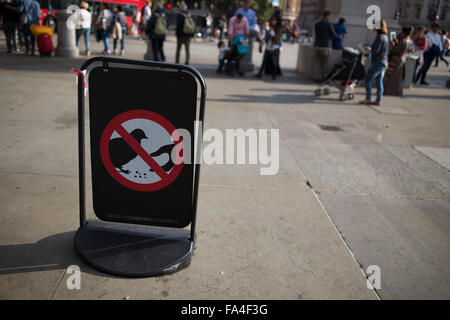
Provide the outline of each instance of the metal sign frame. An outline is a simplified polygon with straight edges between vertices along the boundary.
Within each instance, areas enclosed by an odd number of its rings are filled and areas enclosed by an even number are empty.
[[[195,68],[185,65],[139,60],[134,60],[100,56],[89,59],[81,66],[81,70],[87,73],[88,68],[96,63],[101,63],[105,69],[112,64],[122,66],[148,67],[189,73],[195,78],[201,89],[200,94],[200,103],[197,102],[195,112],[197,121],[202,125],[194,127],[194,167],[192,203],[192,216],[188,238],[183,233],[184,229],[151,227],[138,224],[125,226],[115,222],[86,222],[85,133],[85,80],[86,74],[78,74],[78,83],[77,87],[78,103],[79,189],[79,220],[80,226],[74,238],[75,249],[82,258],[90,265],[102,271],[116,275],[138,277],[159,275],[175,271],[180,268],[189,265],[196,237],[195,233],[200,169],[200,162],[197,157],[201,155],[203,125],[206,96],[206,84],[204,78]],[[166,261],[158,262],[157,258],[152,260],[151,255],[161,256],[161,247],[168,248],[174,247],[173,255],[164,251]],[[100,247],[93,243],[92,239],[100,239],[104,244]],[[124,253],[124,248],[139,245],[138,250],[134,249]],[[157,242],[165,242],[160,248],[153,248]],[[120,252],[114,251],[113,247],[121,247]],[[101,252],[101,259],[93,252]],[[142,256],[149,256],[149,259],[142,259]],[[176,243],[182,238],[183,243]],[[140,253],[141,257],[134,257]],[[140,263],[133,264],[134,260]]]

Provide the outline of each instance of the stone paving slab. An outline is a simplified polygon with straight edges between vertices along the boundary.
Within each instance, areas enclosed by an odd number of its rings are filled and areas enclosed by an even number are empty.
[[[72,246],[74,231],[77,224],[78,196],[77,178],[34,174],[21,174],[0,172],[0,210],[1,214],[0,251],[0,299],[47,299],[51,297],[67,267],[75,255]]]
[[[53,298],[58,299],[120,299],[128,296],[132,299],[312,299],[377,299],[375,293],[366,287],[366,279],[343,242],[336,232],[314,196],[307,187],[290,187],[274,189],[251,187],[238,187],[201,185],[200,191],[196,249],[190,267],[172,275],[143,279],[126,279],[99,274],[77,258],[70,263],[80,265],[82,272],[82,290],[68,290],[65,285],[66,277],[62,280]]]
[[[354,254],[365,271],[369,265],[379,265],[381,272],[381,290],[378,290],[382,299],[450,299],[450,250],[450,236],[448,232],[450,228],[450,200],[437,200],[397,199],[375,196],[349,195],[330,193],[321,193],[320,197],[328,213],[345,239]]]
[[[301,143],[293,139],[287,139],[288,146],[316,191],[325,192],[372,195],[380,195],[392,197],[413,197],[423,199],[450,199],[450,194],[448,189],[449,173],[442,170],[437,164],[429,163],[426,158],[411,147],[404,147],[390,146],[389,149],[380,145],[352,145],[316,142],[312,143]],[[422,157],[421,161],[428,166],[429,172],[423,172],[420,162],[407,164],[392,153],[396,151],[401,154],[402,150],[407,149],[418,158]],[[444,184],[446,188],[442,188]]]
[[[441,148],[427,147],[415,146],[415,149],[419,150],[421,152],[431,159],[435,161],[448,170],[450,170],[450,148]]]

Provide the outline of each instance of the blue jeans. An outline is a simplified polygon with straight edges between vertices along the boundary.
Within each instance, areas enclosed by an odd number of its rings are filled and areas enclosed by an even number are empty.
[[[26,51],[27,53],[30,52],[33,54],[34,54],[35,48],[35,37],[31,31],[30,28],[30,26],[32,25],[28,24],[24,26],[24,38]]]
[[[85,47],[87,52],[90,51],[90,28],[83,28],[79,29],[76,29],[76,44],[78,47],[78,42],[80,37],[83,36],[85,40]]]
[[[386,66],[385,66],[379,62],[373,62],[365,77],[366,97],[367,101],[371,99],[372,91],[372,81],[375,77],[375,79],[377,87],[377,96],[376,100],[377,102],[381,102],[383,94],[384,87],[383,86],[383,78],[386,70]]]
[[[101,33],[104,45],[104,50],[105,52],[109,52],[109,34],[107,30],[101,30]]]

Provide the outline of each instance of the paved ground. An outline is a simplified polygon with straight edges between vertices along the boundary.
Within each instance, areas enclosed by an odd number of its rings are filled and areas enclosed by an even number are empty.
[[[290,299],[389,299],[450,298],[450,127],[449,90],[442,88],[450,73],[443,67],[432,70],[430,88],[421,87],[406,91],[404,97],[387,97],[382,108],[360,106],[354,102],[338,103],[336,91],[329,97],[313,98],[314,84],[294,73],[296,46],[286,44],[282,53],[282,66],[286,74],[276,81],[218,76],[214,71],[217,54],[215,43],[192,44],[192,63],[206,76],[208,88],[206,128],[280,128],[280,172],[274,176],[259,176],[259,167],[247,165],[203,166],[200,186],[197,247],[190,267],[175,274],[158,278],[127,279],[100,274],[79,260],[72,247],[73,234],[78,222],[76,96],[74,75],[69,73],[70,67],[81,65],[82,59],[42,58],[0,54],[0,177],[0,298],[65,299],[171,299],[245,298]],[[65,268],[73,264],[80,265],[82,272],[82,290],[67,290]],[[370,264],[381,268],[381,289],[376,292],[367,288],[364,272]],[[142,41],[128,40],[126,57],[141,58],[146,48]],[[171,37],[165,46],[169,61],[173,61],[174,42]],[[340,126],[341,131],[323,131],[318,125]],[[101,52],[100,46],[95,42],[93,52]],[[0,38],[0,51],[4,52],[4,40]],[[258,65],[261,56],[255,53],[254,59]],[[356,100],[362,96],[362,90],[358,88]]]

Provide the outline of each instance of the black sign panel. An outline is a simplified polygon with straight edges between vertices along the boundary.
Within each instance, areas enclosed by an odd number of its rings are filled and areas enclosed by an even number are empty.
[[[183,71],[132,69],[111,67],[96,67],[89,74],[89,104],[93,201],[94,211],[99,219],[110,221],[172,227],[185,227],[191,222],[193,211],[193,173],[194,121],[196,116],[197,94],[197,82],[191,74]],[[173,162],[172,154],[182,155],[188,152],[182,148],[190,148],[191,163],[183,163],[179,157]],[[186,129],[190,134],[190,142],[180,137],[181,131],[176,129]]]

